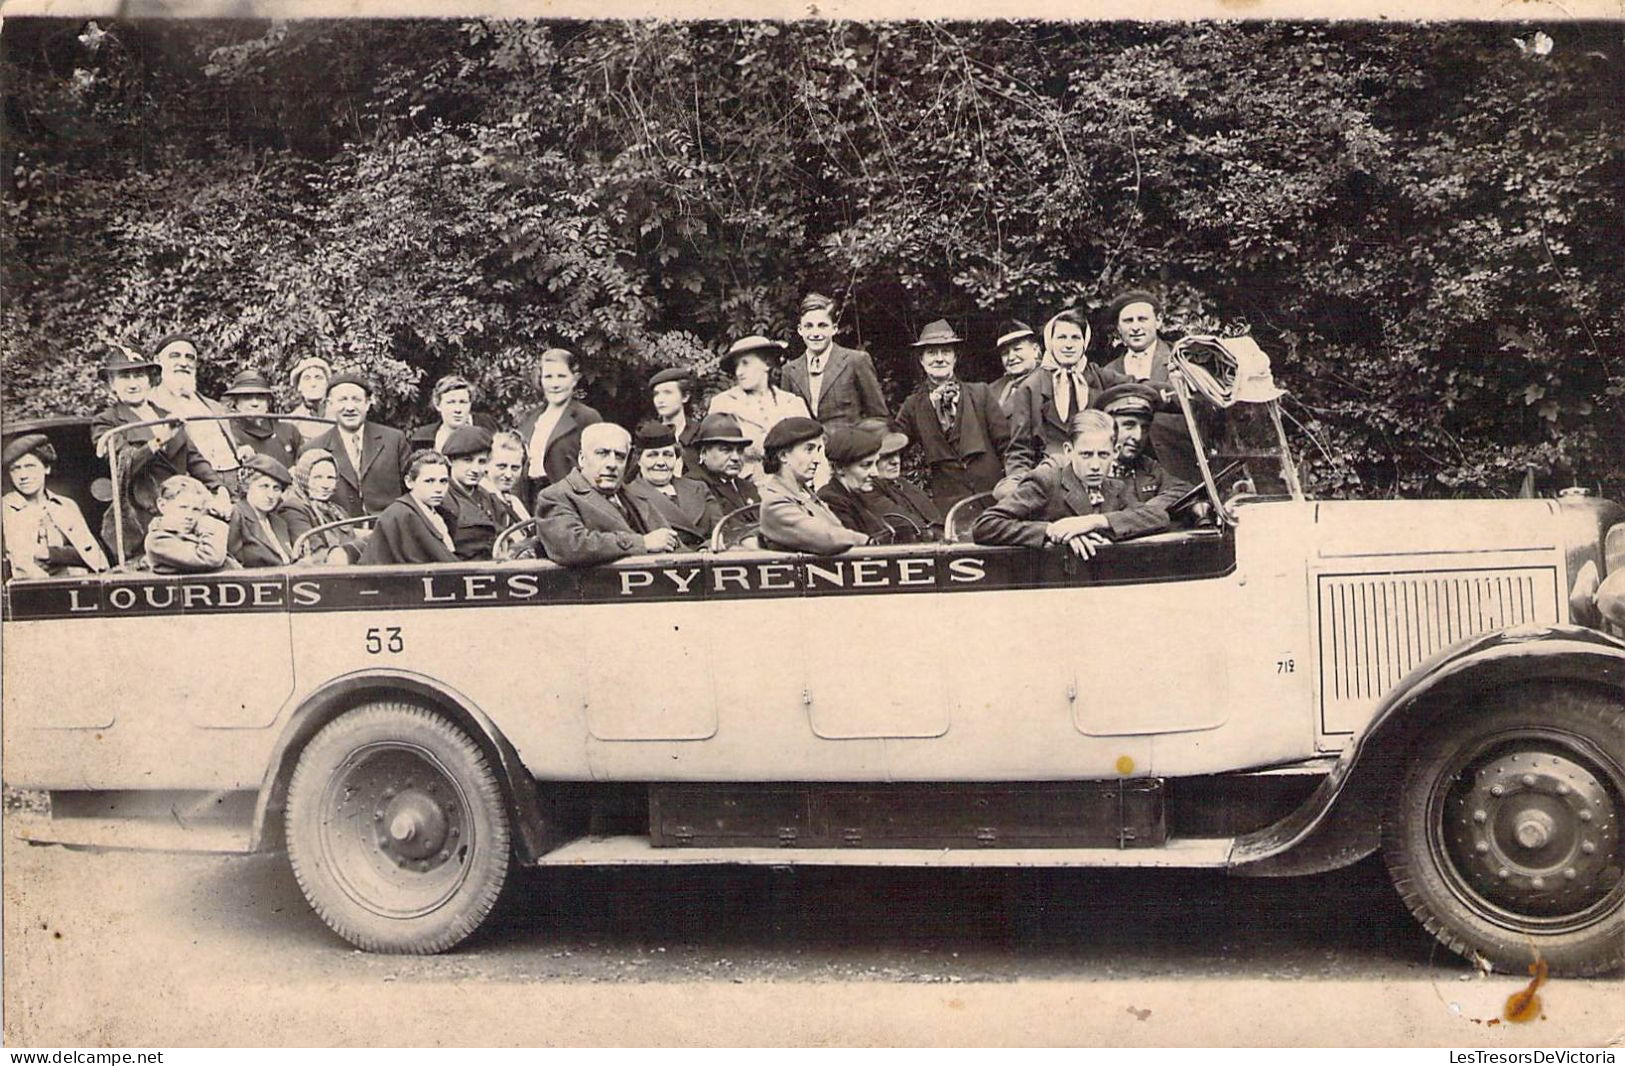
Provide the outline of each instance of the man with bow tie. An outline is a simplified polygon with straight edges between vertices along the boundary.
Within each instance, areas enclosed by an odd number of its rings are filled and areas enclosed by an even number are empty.
[[[1044,327],[1045,358],[1017,389],[1010,399],[1010,440],[1004,454],[1005,480],[996,491],[1006,495],[1023,475],[1037,467],[1046,457],[1058,458],[1065,452],[1071,436],[1069,429],[1073,417],[1088,408],[1093,398],[1106,388],[1131,380],[1122,374],[1095,367],[1085,358],[1091,331],[1082,315],[1070,309],[1054,316]]]
[[[1009,440],[1009,425],[1004,412],[987,384],[960,381],[956,375],[958,347],[963,341],[944,319],[927,324],[915,345],[926,380],[902,403],[897,422],[899,431],[920,444],[929,473],[926,488],[937,508],[945,513],[962,498],[994,489],[1004,471],[1001,457]]]
[[[1098,410],[1087,410],[1076,416],[1074,435],[1066,450],[1067,461],[1044,463],[1024,476],[1011,494],[977,516],[971,532],[976,543],[990,545],[1020,545],[1035,548],[1063,544],[1079,556],[1089,559],[1103,544],[1164,531],[1171,525],[1162,498],[1141,504],[1124,482],[1107,475],[1116,457],[1116,427],[1111,417]]]

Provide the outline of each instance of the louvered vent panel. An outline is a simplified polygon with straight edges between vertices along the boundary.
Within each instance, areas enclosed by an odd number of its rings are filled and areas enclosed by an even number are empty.
[[[1451,571],[1378,575],[1323,575],[1319,576],[1320,663],[1324,730],[1329,733],[1351,733],[1371,713],[1377,701],[1426,658],[1458,641],[1483,632],[1528,623],[1557,622],[1556,573],[1551,567],[1488,571]]]

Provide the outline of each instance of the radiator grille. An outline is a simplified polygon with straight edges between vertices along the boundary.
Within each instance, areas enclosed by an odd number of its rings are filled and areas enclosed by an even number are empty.
[[[1428,657],[1458,641],[1483,632],[1528,623],[1550,623],[1558,621],[1555,568],[1537,567],[1488,571],[1450,571],[1377,575],[1320,575],[1319,604],[1323,729],[1329,733],[1351,733],[1371,711],[1375,702]]]

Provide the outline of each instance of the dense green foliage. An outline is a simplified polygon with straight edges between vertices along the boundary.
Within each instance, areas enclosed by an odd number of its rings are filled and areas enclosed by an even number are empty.
[[[642,413],[641,375],[653,364],[711,367],[731,336],[757,331],[791,339],[798,296],[813,287],[842,299],[844,339],[870,348],[897,399],[918,375],[906,346],[923,322],[946,315],[974,342],[968,376],[994,376],[989,346],[1001,317],[1041,319],[1068,302],[1097,310],[1122,286],[1149,284],[1168,294],[1173,329],[1249,329],[1273,356],[1317,490],[1332,494],[1508,494],[1532,467],[1546,489],[1575,479],[1625,495],[1625,274],[1621,268],[1621,50],[1617,27],[1558,26],[1548,55],[1516,44],[1529,29],[1493,25],[375,22],[125,23],[7,20],[3,31],[6,95],[3,353],[7,417],[96,406],[94,365],[108,339],[144,345],[175,328],[203,337],[213,389],[241,365],[279,374],[304,352],[367,368],[386,385],[388,416],[402,424],[422,418],[431,381],[452,368],[472,376],[502,413],[535,400],[525,372],[539,348],[561,342],[586,356],[589,400],[624,420]],[[1095,360],[1112,357],[1098,312]]]

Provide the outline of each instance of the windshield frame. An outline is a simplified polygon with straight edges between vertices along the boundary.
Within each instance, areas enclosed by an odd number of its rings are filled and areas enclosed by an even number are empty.
[[[1176,369],[1169,374],[1191,438],[1197,463],[1210,500],[1221,522],[1234,525],[1236,521],[1236,504],[1253,493],[1234,494],[1227,500],[1216,481],[1208,456],[1208,450],[1196,414],[1194,391],[1184,375]],[[1307,498],[1303,490],[1301,478],[1286,435],[1278,398],[1244,405],[1249,408],[1265,407],[1275,434],[1274,441],[1282,477],[1286,484],[1290,498],[1295,502],[1304,502]],[[1210,403],[1211,409],[1223,413],[1228,407]],[[1244,406],[1241,401],[1229,406]]]

